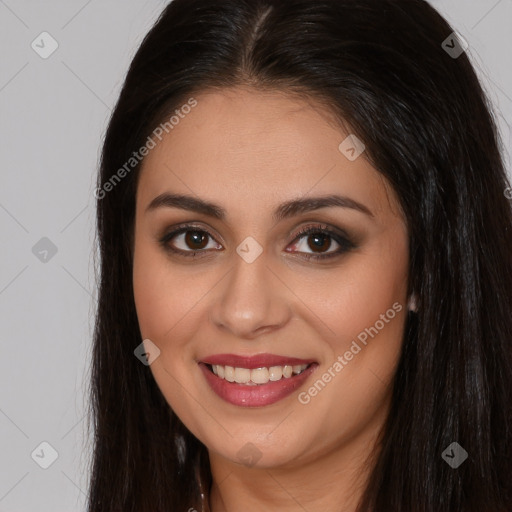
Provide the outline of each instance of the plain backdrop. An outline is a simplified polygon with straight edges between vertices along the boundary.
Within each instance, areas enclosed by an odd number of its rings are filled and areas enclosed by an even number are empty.
[[[155,0],[48,0],[42,3],[31,0],[0,0],[0,146],[1,150],[0,223],[1,230],[0,269],[0,512],[69,512],[85,510],[90,449],[86,428],[85,407],[96,291],[92,261],[94,249],[94,187],[100,147],[108,117],[118,95],[130,61],[142,39],[167,2]],[[469,53],[494,104],[501,132],[508,149],[512,146],[512,68],[509,63],[512,46],[512,0],[431,0],[433,4],[469,43]]]

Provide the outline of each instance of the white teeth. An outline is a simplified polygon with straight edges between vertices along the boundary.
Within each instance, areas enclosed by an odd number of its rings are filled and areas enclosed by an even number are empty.
[[[251,370],[244,368],[238,368],[238,367],[234,369],[235,382],[244,384],[250,381],[251,379]]]
[[[234,368],[229,366],[224,367],[225,374],[224,379],[230,382],[234,382],[235,378],[234,372]]]
[[[296,365],[274,366],[269,368],[265,367],[254,369],[217,365],[212,365],[212,370],[215,375],[230,382],[235,382],[241,384],[251,385],[260,384],[265,384],[271,381],[277,381],[283,378],[290,378],[293,374],[297,375],[303,372],[308,367],[307,363],[302,365]]]
[[[283,370],[281,366],[274,366],[269,368],[269,375],[270,381],[277,381],[281,379],[283,374]]]
[[[257,384],[263,384],[268,382],[269,380],[269,370],[266,368],[257,368],[259,369],[254,369],[250,371],[250,373],[251,381]]]

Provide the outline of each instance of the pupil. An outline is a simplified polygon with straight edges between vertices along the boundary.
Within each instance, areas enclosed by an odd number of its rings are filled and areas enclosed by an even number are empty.
[[[196,244],[200,244],[206,240],[206,236],[200,232],[198,231],[189,231],[186,235],[186,243],[190,244],[192,246],[196,245],[195,246],[194,248],[199,249],[203,248],[205,246],[204,242],[199,248]]]
[[[330,243],[325,244],[327,243],[326,242],[329,237],[329,236],[324,234],[318,233],[319,234],[310,235],[310,236],[314,241],[314,246],[310,246],[310,248],[314,250],[319,249],[328,249],[330,245]]]

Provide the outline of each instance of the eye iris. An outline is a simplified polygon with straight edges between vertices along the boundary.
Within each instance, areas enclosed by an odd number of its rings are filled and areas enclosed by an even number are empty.
[[[185,241],[191,248],[196,249],[200,249],[204,248],[207,244],[205,241],[207,242],[207,235],[199,231],[187,231],[185,235]],[[198,242],[201,246],[197,246]]]
[[[323,249],[327,250],[330,246],[329,235],[320,233],[314,233],[316,234],[311,234],[308,238],[308,244],[310,248],[314,251],[318,249]],[[309,244],[309,240],[310,240],[313,239],[314,241],[314,245]]]

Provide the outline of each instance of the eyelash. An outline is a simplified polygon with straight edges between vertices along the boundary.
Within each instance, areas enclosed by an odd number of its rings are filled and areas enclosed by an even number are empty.
[[[354,243],[350,241],[348,237],[339,233],[325,225],[309,226],[300,230],[295,236],[292,243],[299,240],[307,235],[314,234],[318,234],[327,235],[340,245],[340,248],[333,252],[325,254],[300,253],[302,258],[308,260],[324,260],[340,256],[344,253],[356,247]],[[181,234],[189,231],[193,231],[204,234],[213,239],[213,236],[207,231],[198,226],[190,225],[182,225],[163,236],[159,241],[162,246],[166,251],[186,257],[195,258],[197,254],[207,252],[207,250],[203,249],[195,251],[185,251],[174,248],[168,244],[173,238]]]

